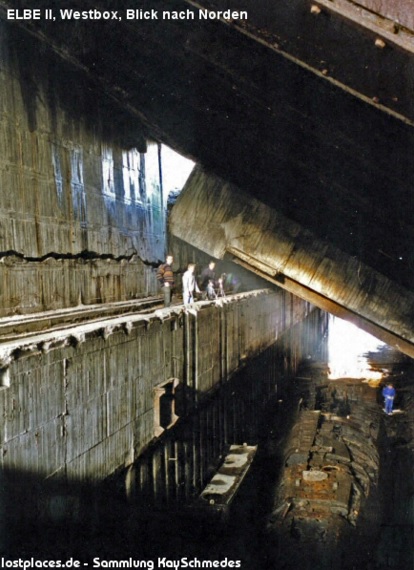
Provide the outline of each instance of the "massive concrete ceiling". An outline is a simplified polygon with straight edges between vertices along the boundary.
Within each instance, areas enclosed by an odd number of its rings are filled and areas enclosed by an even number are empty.
[[[412,320],[414,309],[414,294],[331,244],[316,238],[314,234],[238,188],[213,175],[208,174],[198,167],[192,173],[171,214],[170,227],[174,235],[219,259],[229,258],[271,282],[332,313],[346,319],[410,356],[414,356],[414,338]]]
[[[236,1],[209,2],[210,8],[247,8],[249,15],[248,21],[151,20],[93,21],[35,21],[19,23],[19,29],[7,21],[12,50],[26,85],[43,83],[60,85],[56,91],[70,112],[82,112],[86,117],[101,100],[109,101],[108,123],[116,130],[116,116],[131,117],[130,122],[120,121],[119,130],[140,140],[148,136],[161,141],[199,162],[205,170],[221,177],[310,234],[309,259],[315,242],[327,244],[347,259],[355,260],[409,296],[413,286],[413,256],[414,110],[412,96],[413,61],[411,32],[399,22],[393,22],[388,12],[363,26],[339,8],[356,6],[368,20],[370,12],[362,11],[363,2],[324,2],[297,0],[276,2],[243,0]],[[182,0],[140,2],[141,9],[164,10],[197,10],[208,3]],[[110,0],[97,6],[89,2],[60,2],[58,8],[112,8]],[[77,75],[77,103],[69,97],[74,81],[68,82],[61,70],[70,68]],[[1,1],[0,8],[17,8],[18,2]],[[124,2],[116,2],[117,10],[131,7]],[[391,314],[395,300],[390,297],[389,308]],[[49,3],[39,1],[36,6],[49,7]],[[404,327],[403,336],[411,335]]]

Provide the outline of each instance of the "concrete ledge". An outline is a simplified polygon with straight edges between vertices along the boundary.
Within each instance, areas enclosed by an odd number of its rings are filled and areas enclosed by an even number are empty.
[[[143,312],[142,308],[134,302],[135,307],[139,312],[97,318],[100,309],[95,308],[90,315],[93,320],[79,324],[64,325],[57,325],[46,331],[41,330],[45,323],[44,314],[23,317],[20,324],[19,317],[14,318],[13,328],[18,329],[30,325],[33,330],[38,322],[40,330],[34,330],[24,333],[16,334],[11,338],[0,338],[0,368],[3,369],[10,365],[11,361],[21,356],[36,352],[44,353],[67,346],[77,346],[85,342],[91,337],[101,336],[105,340],[110,336],[121,331],[128,335],[135,328],[143,326],[147,329],[155,322],[163,321],[176,318],[181,315],[190,314],[197,316],[198,312],[208,307],[215,307],[220,308],[228,304],[233,304],[242,300],[272,293],[270,289],[263,289],[229,296],[211,301],[200,301],[187,306],[178,305],[167,308],[161,308],[151,312]],[[71,309],[64,312],[66,321],[70,319]],[[72,311],[75,317],[79,315],[79,308]],[[114,311],[114,306],[105,308]],[[8,327],[6,319],[3,327]],[[126,306],[131,310],[131,303]],[[51,319],[50,314],[45,319]],[[105,306],[102,307],[104,313]]]

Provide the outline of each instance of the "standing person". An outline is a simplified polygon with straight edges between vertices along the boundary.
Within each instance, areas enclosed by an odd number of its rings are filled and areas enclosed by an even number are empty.
[[[391,383],[389,383],[382,389],[382,394],[384,398],[385,411],[387,415],[391,415],[392,414],[393,406],[394,399],[396,394],[396,390],[395,389]]]
[[[226,275],[227,274],[223,273],[218,280],[218,297],[224,297],[226,296],[224,287],[226,280]]]
[[[214,283],[213,280],[209,280],[209,281],[206,288],[207,298],[210,300],[217,298],[217,295],[214,287]]]
[[[172,290],[174,286],[174,276],[172,268],[173,260],[173,256],[169,254],[166,258],[166,262],[160,265],[157,271],[157,279],[161,286],[164,296],[164,306],[169,307],[171,303],[172,294]]]
[[[208,265],[208,266],[204,268],[200,276],[200,287],[202,291],[206,291],[209,283],[209,281],[213,281],[213,284],[215,284],[215,279],[216,275],[215,270],[215,263],[212,259]]]
[[[183,293],[183,301],[185,305],[189,304],[194,302],[194,291],[201,293],[198,286],[194,275],[195,265],[194,263],[189,263],[187,270],[183,275],[182,279]]]

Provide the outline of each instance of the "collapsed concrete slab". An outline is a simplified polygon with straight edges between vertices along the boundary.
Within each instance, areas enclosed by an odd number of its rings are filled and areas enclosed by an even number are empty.
[[[220,260],[227,256],[276,285],[285,289],[323,309],[353,322],[365,330],[410,356],[414,356],[414,332],[413,328],[414,296],[412,292],[393,282],[382,274],[336,247],[318,238],[305,228],[234,186],[213,175],[207,173],[201,168],[197,168],[193,172],[172,211],[170,222],[170,232],[174,235]]]

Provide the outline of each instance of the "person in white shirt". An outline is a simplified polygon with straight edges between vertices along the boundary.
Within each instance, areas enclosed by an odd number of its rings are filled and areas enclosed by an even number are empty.
[[[183,293],[183,301],[185,305],[189,304],[194,302],[194,291],[201,293],[198,286],[194,275],[195,265],[194,263],[189,263],[187,270],[183,275],[182,279]]]

